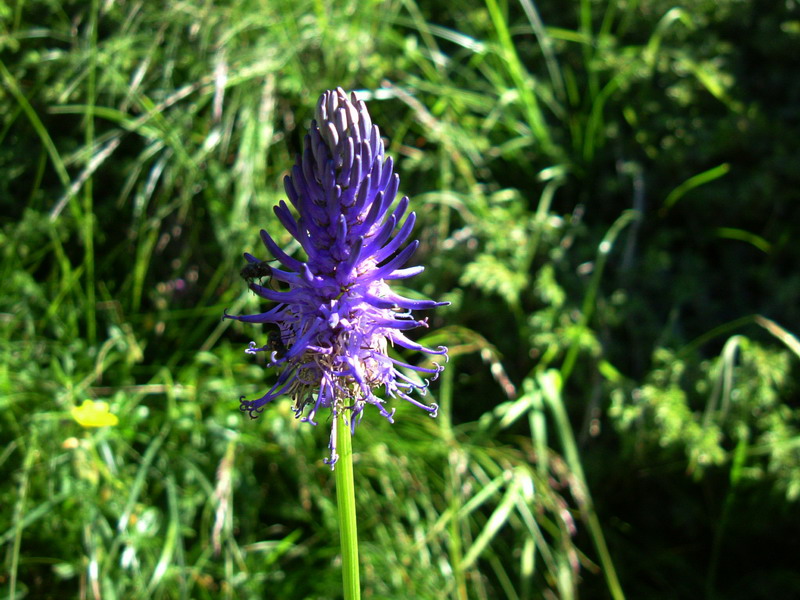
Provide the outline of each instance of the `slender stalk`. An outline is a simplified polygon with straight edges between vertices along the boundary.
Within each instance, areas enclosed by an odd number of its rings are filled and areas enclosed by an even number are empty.
[[[625,210],[609,229],[599,246],[593,274],[589,287],[582,306],[581,315],[577,330],[582,333],[586,331],[596,305],[596,299],[607,259],[619,233],[633,220],[639,218],[639,214],[633,210]],[[568,349],[560,371],[563,386],[573,371],[580,348],[579,337],[574,337]]]
[[[593,502],[582,466],[577,444],[563,401],[561,393],[563,389],[563,380],[558,371],[551,370],[539,375],[537,379],[545,400],[550,407],[563,448],[566,460],[578,485],[580,493],[584,515],[591,537],[596,549],[611,597],[615,600],[624,600],[625,597],[606,543],[600,522],[594,507]]]
[[[93,234],[94,230],[93,191],[93,180],[90,175],[84,184],[83,211],[85,218],[82,224],[82,233],[85,251],[84,259],[86,280],[86,304],[87,336],[90,344],[94,344],[96,340],[96,290],[94,244]],[[90,21],[90,39],[88,73],[87,107],[85,129],[85,141],[87,149],[91,149],[95,141],[95,131],[94,108],[96,97],[97,22],[99,10],[99,0],[93,0]],[[92,155],[87,154],[87,168],[92,159]]]
[[[359,569],[354,484],[352,454],[351,431],[345,419],[343,411],[339,411],[335,418],[336,424],[337,451],[339,455],[335,468],[335,474],[340,531],[340,536],[342,556],[342,569],[344,596],[344,600],[360,600]]]

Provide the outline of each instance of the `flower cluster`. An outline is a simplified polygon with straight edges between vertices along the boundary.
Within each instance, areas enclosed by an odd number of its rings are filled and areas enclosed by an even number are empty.
[[[282,224],[305,251],[307,261],[288,256],[265,230],[260,231],[264,245],[283,268],[272,267],[246,252],[243,275],[266,276],[278,285],[250,283],[250,288],[258,295],[278,304],[262,314],[224,317],[246,322],[273,324],[266,346],[251,343],[246,353],[267,352],[270,367],[281,367],[276,383],[263,397],[253,400],[240,399],[241,409],[255,419],[268,403],[282,395],[292,396],[296,416],[312,424],[320,408],[331,408],[333,420],[327,464],[336,464],[335,418],[344,410],[352,432],[361,419],[365,405],[373,405],[392,423],[394,412],[383,405],[388,398],[401,398],[436,416],[437,404],[427,406],[411,396],[414,391],[424,396],[429,380],[434,380],[444,367],[434,363],[431,369],[404,363],[388,355],[389,345],[447,357],[446,347],[427,348],[406,337],[405,331],[427,325],[427,319],[416,320],[410,311],[434,308],[448,303],[405,298],[393,292],[387,281],[412,277],[423,270],[423,266],[403,268],[420,243],[416,240],[405,246],[416,220],[413,212],[404,217],[410,201],[405,196],[392,208],[400,183],[390,158],[384,158],[384,144],[363,102],[339,89],[325,92],[319,100],[303,154],[285,181],[285,191],[297,215],[282,201],[273,210]],[[415,371],[422,377],[410,377],[399,368]],[[379,388],[384,390],[384,398],[374,395]]]

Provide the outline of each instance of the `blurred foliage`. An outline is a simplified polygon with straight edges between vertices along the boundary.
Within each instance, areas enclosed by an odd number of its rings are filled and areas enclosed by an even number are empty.
[[[321,90],[337,86],[361,91],[382,131],[418,218],[419,262],[428,268],[413,284],[423,294],[453,302],[433,317],[426,343],[449,345],[452,361],[435,391],[442,410],[436,422],[400,405],[396,426],[367,416],[355,439],[364,598],[572,598],[576,597],[767,598],[799,595],[797,501],[800,496],[800,442],[797,385],[800,329],[798,224],[800,81],[795,77],[800,18],[797,1],[691,0],[678,6],[662,0],[498,1],[447,4],[428,0],[171,2],[0,1],[0,175],[0,542],[5,547],[0,596],[12,598],[337,598],[340,583],[333,481],[322,462],[325,432],[295,423],[287,402],[277,403],[258,421],[243,420],[236,398],[263,388],[271,375],[241,352],[258,328],[219,320],[224,308],[243,313],[257,301],[238,278],[243,250],[265,258],[257,237],[261,227],[279,236],[273,211]]]
[[[795,501],[800,497],[800,436],[797,429],[800,415],[790,402],[796,392],[790,377],[790,352],[766,348],[738,334],[728,340],[720,357],[694,365],[698,373],[687,374],[687,363],[666,350],[657,350],[654,367],[643,386],[632,391],[632,402],[616,389],[610,413],[624,431],[636,429],[637,435],[626,440],[633,448],[660,445],[668,449],[685,448],[689,471],[700,477],[704,469],[712,465],[725,465],[737,469],[736,479],[762,480],[767,474],[785,491],[788,500]]]

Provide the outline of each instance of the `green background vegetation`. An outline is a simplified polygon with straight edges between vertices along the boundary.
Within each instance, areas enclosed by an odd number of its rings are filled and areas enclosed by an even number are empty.
[[[264,391],[274,375],[242,350],[264,331],[219,317],[260,308],[238,275],[244,250],[266,258],[257,231],[281,232],[272,210],[323,89],[362,90],[419,218],[416,291],[453,304],[434,313],[422,340],[451,347],[451,364],[431,392],[443,409],[436,420],[400,404],[395,426],[368,412],[354,440],[364,598],[767,598],[800,596],[800,442],[797,386],[800,319],[800,168],[800,10],[795,0],[583,1],[467,1],[458,8],[425,0],[176,2],[18,0],[0,3],[0,485],[0,598],[338,598],[341,584],[333,478],[323,463],[329,422],[312,429],[293,420],[289,401],[276,402],[255,422],[238,413],[238,397]],[[106,401],[119,424],[85,429],[70,414],[86,399]]]

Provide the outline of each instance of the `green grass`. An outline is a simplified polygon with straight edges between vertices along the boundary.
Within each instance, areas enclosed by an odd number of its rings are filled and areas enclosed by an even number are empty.
[[[340,598],[341,568],[334,480],[323,462],[328,423],[316,429],[295,421],[288,400],[275,403],[255,422],[238,413],[238,397],[266,389],[273,375],[241,350],[262,331],[220,317],[258,307],[238,275],[244,250],[266,259],[257,232],[263,227],[287,245],[273,212],[321,91],[338,86],[363,93],[418,216],[418,293],[452,302],[433,317],[424,344],[448,344],[452,361],[431,393],[442,408],[436,421],[400,405],[394,426],[369,413],[352,439],[363,598],[764,598],[800,590],[791,542],[799,533],[792,513],[800,496],[800,414],[797,407],[798,340],[796,163],[796,78],[791,66],[797,36],[793,8],[695,0],[678,9],[665,2],[471,2],[462,9],[425,1],[267,2],[90,3],[31,0],[0,6],[0,541],[0,598]],[[83,428],[70,412],[88,399],[107,402],[117,425]]]

